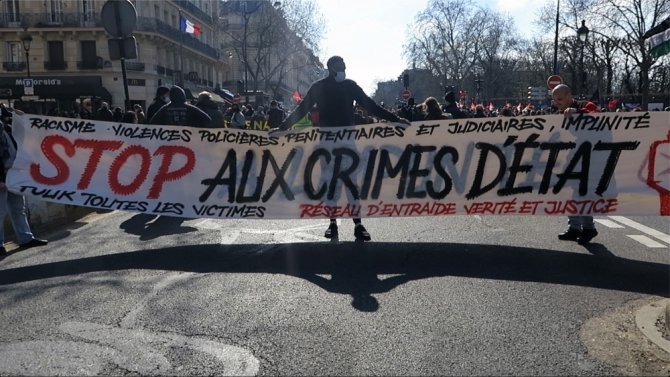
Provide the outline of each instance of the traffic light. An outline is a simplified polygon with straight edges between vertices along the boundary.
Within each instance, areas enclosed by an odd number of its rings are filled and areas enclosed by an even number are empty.
[[[528,97],[527,97],[529,101],[533,99],[533,88],[534,87],[530,86],[528,88]]]
[[[403,84],[405,88],[408,88],[409,86],[409,75],[408,73],[404,73],[403,76]]]

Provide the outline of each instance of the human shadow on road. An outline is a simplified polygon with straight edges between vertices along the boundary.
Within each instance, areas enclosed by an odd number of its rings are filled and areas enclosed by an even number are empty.
[[[198,229],[182,225],[187,218],[180,217],[162,216],[147,214],[136,214],[127,220],[121,223],[119,227],[127,233],[140,236],[140,240],[151,240],[162,236],[166,236],[191,232]]]
[[[315,243],[222,245],[193,245],[133,251],[0,270],[0,285],[5,285],[50,278],[74,276],[91,272],[145,269],[205,273],[276,273],[302,278],[329,292],[350,295],[353,308],[364,311],[375,311],[380,306],[373,294],[387,292],[409,281],[433,277],[454,276],[512,281],[527,281],[615,290],[670,297],[670,265],[622,258],[611,254],[600,255],[510,246],[454,243],[409,243],[313,242]]]

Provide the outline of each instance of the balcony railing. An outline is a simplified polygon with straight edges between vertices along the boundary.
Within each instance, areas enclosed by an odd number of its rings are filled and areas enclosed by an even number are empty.
[[[26,70],[26,63],[24,62],[3,62],[3,68],[7,71],[21,71]]]
[[[63,61],[56,61],[50,62],[52,61],[47,61],[45,62],[44,63],[44,69],[47,70],[63,70],[67,69],[67,62]]]
[[[127,70],[134,71],[145,71],[145,63],[139,62],[130,62],[126,61],[125,63],[126,67]]]
[[[0,13],[0,27],[6,28],[17,27],[15,28],[36,27],[101,27],[100,18],[99,14],[66,13],[64,12],[55,12],[53,13],[21,13],[17,14],[13,13]]]
[[[103,67],[103,61],[100,57],[99,59],[87,61],[78,61],[77,64],[77,68],[80,69],[102,69]]]
[[[165,23],[159,20],[145,17],[138,17],[137,30],[139,31],[156,33],[172,40],[177,44],[183,43],[183,46],[191,48],[214,59],[218,59],[218,51],[213,47],[206,44],[189,34],[181,32],[180,30]]]

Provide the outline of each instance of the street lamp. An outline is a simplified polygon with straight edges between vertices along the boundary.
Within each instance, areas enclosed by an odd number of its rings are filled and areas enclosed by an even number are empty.
[[[27,75],[29,79],[31,75],[30,73],[30,69],[29,52],[31,47],[31,43],[33,39],[31,35],[26,31],[22,33],[21,38],[22,43],[24,51],[25,51],[26,59]]]
[[[580,92],[582,96],[586,85],[586,74],[584,68],[584,48],[585,44],[588,39],[589,30],[585,24],[585,20],[582,20],[582,25],[578,28],[577,33],[580,42],[581,54],[580,61],[581,71],[581,75]]]

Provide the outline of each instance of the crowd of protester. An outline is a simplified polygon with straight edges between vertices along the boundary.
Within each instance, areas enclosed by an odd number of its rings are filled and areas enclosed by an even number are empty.
[[[381,104],[384,109],[402,118],[412,121],[493,117],[504,116],[543,116],[557,113],[557,109],[554,105],[537,108],[530,103],[505,104],[500,106],[477,104],[471,103],[468,107],[458,103],[453,92],[449,91],[440,100],[431,96],[419,103],[413,98],[399,104],[394,108]],[[275,128],[286,119],[288,112],[279,101],[272,100],[268,106],[225,102],[215,102],[210,92],[202,91],[195,100],[188,102],[180,96],[180,107],[193,106],[207,115],[210,119],[198,126],[215,128],[222,127],[244,129],[257,129],[266,130]],[[140,104],[135,104],[127,111],[119,106],[114,106],[100,99],[94,98],[84,98],[72,104],[70,109],[51,108],[43,115],[128,123],[151,124],[159,124],[161,120],[151,121],[160,108],[171,104],[175,105],[170,97],[170,87],[159,86],[146,111]],[[361,105],[355,105],[354,110],[355,124],[370,124],[380,120],[369,114]],[[313,110],[303,119],[295,123],[295,127],[318,126],[318,110]],[[642,111],[639,107],[627,109],[620,106],[615,109],[600,106],[596,103],[588,101],[580,101],[594,107],[592,111],[606,112],[617,111]],[[13,107],[28,113],[34,112],[27,106],[17,99]],[[167,124],[187,124],[180,121],[169,121],[163,116],[162,123]],[[668,106],[664,111],[670,111]]]

